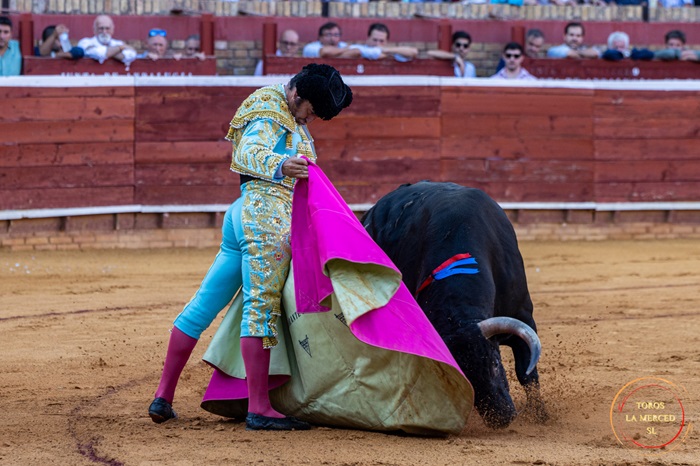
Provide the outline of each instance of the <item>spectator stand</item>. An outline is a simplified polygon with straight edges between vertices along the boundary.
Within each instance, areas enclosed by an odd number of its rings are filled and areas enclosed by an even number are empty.
[[[325,19],[316,17],[257,16],[230,16],[205,14],[176,16],[132,16],[114,15],[117,38],[124,38],[138,49],[149,29],[155,27],[166,29],[171,40],[181,39],[198,32],[202,38],[202,46],[208,57],[206,61],[215,62],[216,71],[207,63],[181,65],[198,68],[194,70],[165,69],[165,62],[151,64],[139,63],[141,70],[126,70],[119,63],[99,65],[82,60],[90,69],[79,69],[69,65],[68,60],[61,60],[60,70],[74,74],[129,74],[136,72],[150,75],[179,73],[215,75],[251,75],[258,60],[271,61],[266,68],[267,74],[291,74],[309,61],[274,57],[278,32],[287,28],[297,30],[303,43],[315,40],[318,27]],[[522,43],[526,28],[538,28],[544,32],[548,47],[560,43],[565,21],[540,19],[536,20],[491,21],[417,16],[410,19],[381,18],[392,30],[392,40],[416,46],[424,56],[425,50],[437,48],[449,50],[451,33],[456,30],[468,30],[474,39],[470,60],[476,65],[478,76],[490,76],[495,70],[503,45],[511,40]],[[541,70],[529,70],[538,77],[573,79],[609,79],[634,78],[638,70],[640,79],[652,77],[647,70],[655,69],[653,76],[667,78],[695,77],[693,64],[658,62],[648,62],[638,66],[638,62],[600,63],[587,62],[577,65],[569,59],[561,62],[545,60],[541,63],[528,64]],[[17,34],[24,52],[27,74],[60,74],[65,72],[40,68],[51,66],[48,59],[34,64],[32,50],[43,28],[50,24],[64,23],[69,27],[74,44],[81,37],[91,36],[94,15],[26,14],[15,15],[14,22],[20,26]],[[654,50],[663,47],[663,35],[671,29],[683,29],[691,46],[700,43],[700,29],[690,27],[691,23],[654,23],[607,21],[586,21],[587,43],[602,46],[611,30],[622,30],[630,34],[633,45]],[[412,75],[452,76],[452,70],[448,61],[419,59],[409,63],[400,63],[389,60],[382,62],[366,60],[327,60],[347,75],[407,74]],[[336,19],[342,24],[344,39],[359,43],[364,39],[368,25],[379,18],[356,18]],[[263,35],[265,24],[272,22],[277,27]],[[586,66],[594,67],[597,73],[592,76]]]
[[[332,58],[281,57],[276,55],[278,31],[277,23],[270,21],[263,24],[263,61],[264,75],[287,75],[294,74],[305,65],[312,62],[332,65],[344,75],[407,75],[454,76],[453,66],[450,61],[418,58],[407,62],[399,62],[392,59],[379,60]],[[450,50],[450,34],[451,26],[445,21],[441,21],[436,24],[436,35],[440,49]]]
[[[606,79],[611,80],[630,79],[700,79],[700,63],[622,60],[618,62],[590,59],[532,59],[526,57],[523,66],[531,73],[540,79]],[[291,75],[309,62],[326,63],[335,67],[344,75],[406,75],[453,76],[452,62],[427,58],[420,58],[402,64],[393,60],[339,59],[312,59],[300,57],[281,57],[275,55],[278,33],[277,23],[270,21],[263,23],[263,61],[266,75]],[[453,27],[447,20],[436,21],[436,30],[437,42],[441,50],[450,50]],[[517,24],[510,27],[511,40],[523,44],[527,28],[522,24]]]
[[[155,61],[144,59],[136,60],[128,67],[116,60],[109,60],[101,64],[91,59],[68,60],[34,56],[34,46],[44,27],[49,24],[68,23],[74,38],[92,36],[92,16],[81,16],[79,22],[74,18],[62,16],[44,15],[39,22],[32,13],[22,13],[20,17],[19,35],[23,59],[23,75],[56,75],[75,76],[98,75],[186,76],[207,75],[217,75],[216,60],[214,56],[214,17],[210,14],[204,14],[196,18],[182,18],[181,24],[176,24],[169,17],[169,24],[162,26],[172,34],[176,34],[184,39],[193,29],[200,34],[201,47],[206,56],[206,60],[192,59],[184,59],[178,60],[167,58]],[[156,19],[141,16],[136,23],[130,21],[130,27],[122,27],[127,24],[117,24],[117,38],[143,35],[153,25],[158,25]],[[123,17],[114,17],[115,21],[123,20]]]

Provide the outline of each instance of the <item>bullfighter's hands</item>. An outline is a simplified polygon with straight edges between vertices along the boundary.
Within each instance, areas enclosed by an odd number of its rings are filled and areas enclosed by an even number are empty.
[[[305,159],[297,156],[288,158],[282,165],[282,174],[286,176],[295,178],[304,179],[308,178],[308,161]]]

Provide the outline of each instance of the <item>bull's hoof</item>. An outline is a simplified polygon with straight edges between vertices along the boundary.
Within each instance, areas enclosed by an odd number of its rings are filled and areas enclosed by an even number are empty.
[[[549,420],[549,416],[543,400],[540,393],[539,385],[537,384],[526,388],[527,401],[522,413],[520,415],[531,421],[539,424],[543,424]]]
[[[487,427],[494,429],[502,429],[508,427],[513,421],[517,417],[517,413],[513,412],[508,412],[504,413],[489,413],[482,416],[482,418]]]
[[[528,400],[525,407],[519,415],[532,422],[539,424],[543,424],[547,422],[550,417],[545,406],[544,402],[540,399],[535,400],[529,399]]]

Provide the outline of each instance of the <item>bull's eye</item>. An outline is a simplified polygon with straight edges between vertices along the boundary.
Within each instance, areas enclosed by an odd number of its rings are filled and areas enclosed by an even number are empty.
[[[492,364],[492,373],[495,378],[499,373],[499,370],[500,366],[498,362],[499,361],[493,361]]]

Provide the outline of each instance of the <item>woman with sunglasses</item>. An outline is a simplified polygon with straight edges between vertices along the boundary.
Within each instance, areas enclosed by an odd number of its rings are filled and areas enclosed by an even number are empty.
[[[455,77],[472,78],[476,77],[476,72],[475,67],[471,62],[467,61],[468,52],[472,42],[470,34],[465,31],[460,30],[452,34],[452,51],[448,52],[443,50],[432,50],[427,52],[428,56],[433,58],[453,61]]]
[[[243,299],[243,319],[240,330],[240,346],[245,369],[248,394],[248,413],[246,424],[247,430],[309,430],[309,424],[277,412],[271,405],[268,392],[270,349],[278,344],[277,321],[281,314],[281,294],[290,269],[291,253],[290,235],[292,194],[297,179],[308,178],[308,160],[316,161],[315,147],[306,125],[317,118],[330,121],[352,102],[352,92],[335,69],[328,65],[308,64],[287,83],[264,87],[256,91],[243,101],[233,117],[227,137],[233,145],[231,170],[240,175],[241,195],[228,209],[223,219],[221,248],[198,290],[175,320],[171,333],[161,380],[148,412],[154,422],[161,423],[176,417],[172,404],[179,377],[201,334],[241,288]]]

